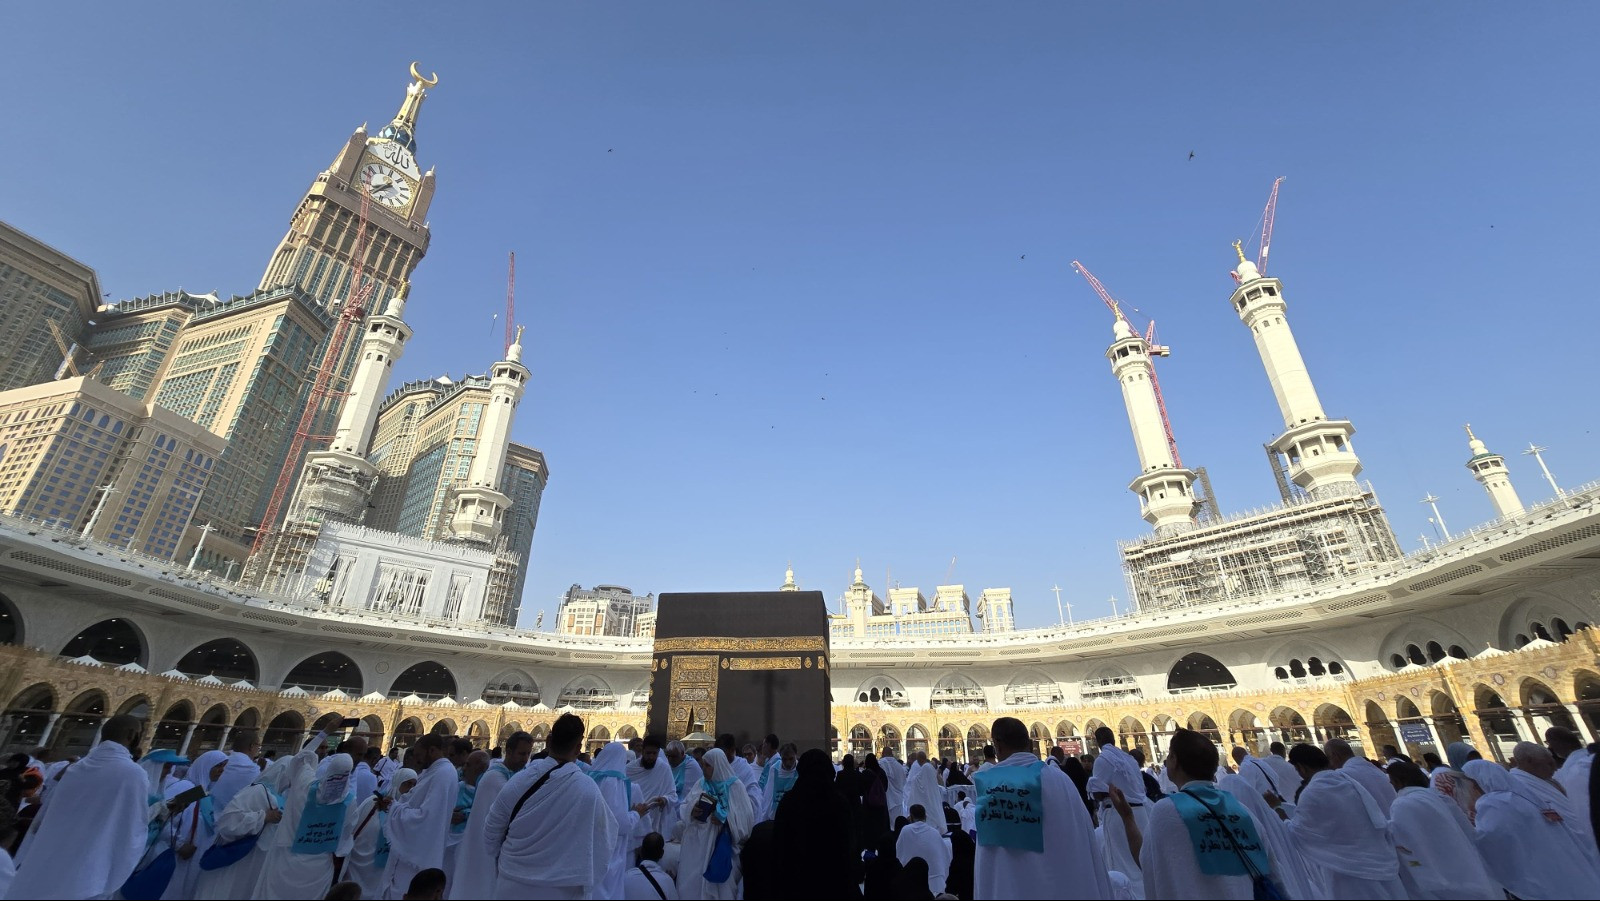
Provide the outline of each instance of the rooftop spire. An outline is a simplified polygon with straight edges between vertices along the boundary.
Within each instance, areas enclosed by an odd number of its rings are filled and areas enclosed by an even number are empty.
[[[418,62],[413,61],[410,67],[410,73],[414,81],[408,86],[405,100],[392,123],[397,126],[402,126],[410,130],[414,130],[422,101],[426,96],[426,89],[437,85],[438,78],[435,72],[428,79],[421,75],[418,69]]]
[[[522,336],[525,327],[520,325],[516,327],[515,339],[508,349],[506,356],[507,361],[520,363],[522,356],[523,349],[522,344]]]
[[[1469,440],[1469,447],[1475,457],[1489,454],[1486,444],[1475,436],[1469,423],[1465,425],[1465,430]]]

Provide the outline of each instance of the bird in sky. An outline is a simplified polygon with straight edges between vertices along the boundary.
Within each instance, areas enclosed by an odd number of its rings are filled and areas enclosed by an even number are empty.
[[[1194,151],[1191,151],[1188,156],[1188,159],[1192,161],[1195,157],[1196,155]]]
[[[1020,260],[1025,260],[1026,256],[1025,254],[1024,254],[1019,257]]]

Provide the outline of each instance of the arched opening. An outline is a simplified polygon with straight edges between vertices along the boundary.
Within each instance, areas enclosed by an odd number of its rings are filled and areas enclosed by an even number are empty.
[[[1235,709],[1229,716],[1229,743],[1244,746],[1253,753],[1258,755],[1265,752],[1266,748],[1270,743],[1270,739],[1261,721],[1253,712],[1242,709]]]
[[[938,751],[940,758],[947,760],[959,760],[962,737],[961,731],[953,725],[947,724],[941,727],[938,740]]]
[[[1552,634],[1558,642],[1563,642],[1570,638],[1574,630],[1561,618],[1557,617],[1551,619],[1550,628]]]
[[[985,761],[984,749],[989,740],[989,730],[980,724],[975,724],[969,728],[967,735],[967,761]]]
[[[1130,716],[1122,718],[1117,728],[1119,745],[1130,752],[1136,749],[1141,750],[1145,757],[1146,764],[1151,760],[1151,752],[1148,733],[1144,725],[1134,717]]]
[[[38,683],[23,690],[12,699],[5,712],[5,717],[10,721],[11,727],[6,736],[3,748],[5,753],[25,752],[35,747],[48,744],[52,736],[46,732],[51,729],[51,716],[55,709],[56,699],[53,689],[46,683]]]
[[[1539,640],[1550,641],[1554,642],[1550,634],[1545,625],[1539,622],[1535,622],[1531,624],[1531,630],[1535,638]]]
[[[1407,645],[1405,649],[1405,656],[1410,663],[1420,666],[1428,664],[1427,656],[1417,644],[1413,643]]]
[[[108,619],[86,627],[65,645],[61,652],[62,656],[73,659],[87,656],[103,664],[117,666],[134,663],[147,668],[147,655],[145,642],[142,636],[129,620],[121,619]]]
[[[958,673],[952,673],[943,677],[935,683],[931,695],[931,706],[936,709],[941,708],[970,708],[981,709],[986,707],[986,699],[982,688],[970,678]]]
[[[1436,745],[1427,729],[1431,723],[1431,719],[1425,721],[1418,706],[1409,698],[1401,696],[1396,699],[1396,721],[1399,725],[1398,736],[1400,741],[1399,748],[1405,756],[1420,760],[1422,752],[1431,751],[1442,754],[1443,748]]]
[[[1292,708],[1280,706],[1270,712],[1269,721],[1277,733],[1277,739],[1287,745],[1291,745],[1301,742],[1311,743],[1315,741],[1315,737],[1300,713]]]
[[[360,734],[367,738],[370,747],[384,747],[384,742],[386,727],[384,719],[376,715],[369,715],[361,719]]]
[[[882,751],[891,753],[898,758],[904,759],[902,744],[899,732],[892,724],[885,724],[879,730],[877,740],[877,747]]]
[[[1101,702],[1141,698],[1142,691],[1135,677],[1119,666],[1109,665],[1098,668],[1079,683],[1080,695],[1084,702]]]
[[[466,737],[473,745],[474,749],[488,750],[490,746],[490,736],[488,723],[483,720],[476,720],[469,725]]]
[[[865,725],[857,724],[850,729],[850,753],[859,759],[872,751],[872,735]]]
[[[423,733],[423,723],[418,717],[408,717],[397,726],[394,735],[394,745],[403,748],[408,748],[414,745]]]
[[[297,754],[306,735],[305,718],[297,711],[284,711],[276,716],[269,724],[262,737],[263,752],[271,751],[281,754]]]
[[[910,705],[904,687],[897,681],[880,673],[863,682],[857,690],[857,702],[865,704],[882,704],[894,707],[904,707]]]
[[[230,712],[226,706],[219,703],[212,706],[200,717],[188,749],[188,754],[191,758],[207,751],[221,748],[224,735],[228,730],[230,719]]]
[[[572,680],[562,691],[558,699],[558,706],[579,709],[602,709],[614,706],[615,700],[613,692],[605,682],[592,675],[585,675]]]
[[[1436,663],[1442,660],[1447,656],[1445,650],[1438,641],[1429,641],[1425,648],[1427,660],[1431,663]]]
[[[1307,677],[1307,671],[1304,665],[1298,658],[1290,660],[1289,671],[1289,675],[1294,678],[1301,679]]]
[[[362,696],[363,685],[360,669],[352,659],[341,653],[329,651],[317,654],[300,662],[284,678],[283,687],[297,686],[313,695],[319,695],[336,688],[353,696]]]
[[[255,729],[259,726],[261,715],[257,709],[252,707],[245,710],[235,719],[233,728],[238,730],[249,729]]]
[[[84,692],[68,703],[62,716],[58,721],[56,733],[49,744],[59,757],[82,756],[90,749],[102,723],[107,716],[108,700],[104,692],[96,689]]]
[[[531,707],[539,703],[540,697],[539,689],[534,679],[522,670],[507,670],[489,680],[481,696],[487,702],[498,705],[513,701],[520,706]]]
[[[633,726],[629,725],[622,725],[616,732],[616,740],[626,742],[630,741],[639,737],[637,732]]]
[[[1048,757],[1052,742],[1051,730],[1042,723],[1035,722],[1030,728],[1030,735],[1034,742],[1037,753],[1042,757]]]
[[[922,753],[929,753],[929,735],[927,729],[919,724],[914,724],[908,727],[906,734],[906,760],[911,754]]]
[[[430,734],[453,737],[457,734],[457,726],[453,719],[445,718],[434,723],[429,730]]]
[[[242,680],[258,685],[259,671],[255,656],[244,644],[233,638],[220,638],[205,643],[191,650],[180,659],[176,667],[178,671],[196,679],[211,675],[232,683]]]
[[[192,705],[187,700],[177,702],[170,707],[157,723],[153,733],[147,733],[150,749],[171,749],[183,754],[187,752],[186,741],[190,736],[189,727],[196,722]]]
[[[1313,715],[1314,731],[1316,738],[1322,741],[1334,738],[1340,738],[1351,744],[1353,749],[1360,749],[1363,743],[1359,731],[1350,714],[1341,707],[1333,704],[1322,704],[1316,708]]]
[[[426,700],[436,700],[456,696],[456,681],[447,667],[440,663],[431,660],[418,663],[409,667],[396,678],[388,693],[389,698],[403,698],[414,694]]]
[[[586,748],[591,755],[601,750],[611,739],[610,731],[604,725],[597,725],[590,730]]]
[[[1441,745],[1446,748],[1452,743],[1459,741],[1466,741],[1468,737],[1464,722],[1454,701],[1442,691],[1432,691],[1429,700],[1429,715]]]
[[[1481,727],[1489,742],[1494,759],[1504,762],[1509,759],[1511,750],[1519,739],[1519,734],[1515,719],[1517,713],[1508,708],[1500,694],[1485,685],[1479,685],[1475,691],[1476,714],[1479,718]]]
[[[537,753],[546,749],[550,728],[549,724],[539,723],[530,731],[534,740],[533,745],[533,752]]]
[[[1469,655],[1464,648],[1458,645],[1451,645],[1448,650],[1449,656],[1456,659],[1468,659]]]
[[[20,645],[24,644],[23,622],[18,608],[4,595],[0,593],[0,645]]]
[[[1588,724],[1590,735],[1600,734],[1600,674],[1585,670],[1578,670],[1574,675],[1574,693],[1581,718]]]
[[[1007,686],[1003,694],[1006,704],[1013,706],[1033,706],[1059,704],[1064,700],[1063,691],[1055,680],[1040,672],[1034,671],[1025,671],[1016,675]]]
[[[524,731],[520,722],[508,722],[503,724],[498,735],[496,743],[496,747],[504,749],[510,741],[511,736],[520,731]]]
[[[1222,745],[1222,736],[1217,724],[1210,716],[1200,712],[1195,712],[1188,717],[1189,729],[1204,734],[1215,744]]]
[[[1576,731],[1572,718],[1552,689],[1537,680],[1529,679],[1522,683],[1523,707],[1532,720],[1535,735],[1541,738],[1550,727],[1559,727]]]
[[[1178,729],[1178,723],[1174,718],[1165,714],[1158,714],[1152,718],[1151,728],[1152,732],[1151,758],[1148,763],[1162,763],[1166,756],[1166,750],[1170,745],[1171,735]]]
[[[1202,653],[1191,653],[1180,659],[1169,671],[1168,682],[1168,692],[1178,694],[1205,691],[1231,689],[1237,685],[1237,681],[1226,667],[1214,658]]]
[[[1371,749],[1373,754],[1382,753],[1385,745],[1392,745],[1398,748],[1401,744],[1383,708],[1374,701],[1368,700],[1365,705],[1366,724],[1369,732],[1373,737],[1376,747]]]

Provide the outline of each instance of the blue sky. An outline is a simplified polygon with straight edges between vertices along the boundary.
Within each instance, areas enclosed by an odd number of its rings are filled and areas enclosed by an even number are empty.
[[[1138,469],[1118,389],[1104,360],[1110,317],[1068,263],[1080,258],[1125,302],[1156,318],[1173,353],[1160,374],[1185,462],[1208,467],[1224,510],[1271,504],[1277,495],[1260,446],[1282,426],[1248,333],[1229,309],[1231,240],[1249,237],[1274,176],[1285,175],[1270,270],[1284,279],[1290,319],[1329,413],[1356,422],[1356,446],[1406,548],[1430,527],[1420,498],[1431,490],[1455,531],[1491,518],[1489,502],[1465,469],[1464,421],[1507,458],[1526,502],[1550,495],[1531,459],[1513,453],[1535,439],[1564,486],[1600,477],[1593,426],[1594,257],[1600,112],[1588,101],[1600,11],[1592,5],[883,3],[735,4],[65,4],[11,4],[0,150],[0,216],[94,266],[116,299],[177,288],[242,292],[254,287],[301,194],[357,125],[393,116],[414,58],[441,77],[421,113],[419,160],[439,168],[431,249],[415,277],[402,379],[484,370],[497,353],[507,250],[518,252],[518,306],[534,375],[514,436],[547,452],[552,471],[534,544],[523,624],[575,582],[626,584],[641,592],[775,588],[791,559],[802,585],[838,597],[858,556],[870,582],[934,587],[949,571],[969,589],[1012,587],[1020,626],[1055,622],[1055,584],[1081,620],[1125,597],[1115,542],[1145,532],[1127,483]]]

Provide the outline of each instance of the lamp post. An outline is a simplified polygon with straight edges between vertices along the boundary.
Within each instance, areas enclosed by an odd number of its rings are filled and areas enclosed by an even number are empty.
[[[210,522],[200,527],[200,535],[192,555],[186,568],[186,572],[192,572],[194,569],[208,533],[214,529]]]
[[[1437,505],[1438,497],[1430,493],[1419,502],[1429,504],[1433,511],[1435,517],[1429,521],[1436,523],[1445,541],[1451,540],[1451,536]]]
[[[94,509],[81,534],[81,538],[88,539],[109,498],[114,487],[114,482],[100,487],[101,495]]]
[[[1061,589],[1058,584],[1051,589],[1055,594],[1058,606],[1058,622],[1065,624],[1065,616],[1063,612],[1063,607],[1061,599]]]
[[[1556,482],[1542,458],[1542,452],[1549,448],[1530,443],[1529,447],[1521,452],[1525,455],[1532,455],[1538,463],[1546,480],[1551,486],[1557,498],[1562,498],[1564,494]]]

